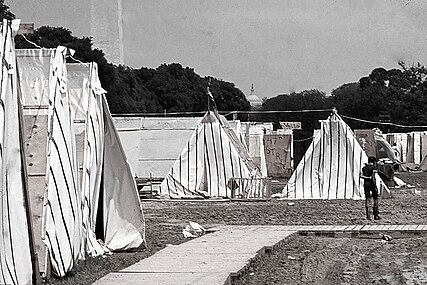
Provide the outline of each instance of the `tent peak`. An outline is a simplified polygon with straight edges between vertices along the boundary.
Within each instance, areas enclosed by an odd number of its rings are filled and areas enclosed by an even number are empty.
[[[336,108],[334,107],[333,106],[332,113],[332,114],[337,115],[338,113]]]
[[[208,111],[202,119],[201,123],[212,123],[219,120],[217,118],[215,115],[216,114],[214,114],[209,111]]]

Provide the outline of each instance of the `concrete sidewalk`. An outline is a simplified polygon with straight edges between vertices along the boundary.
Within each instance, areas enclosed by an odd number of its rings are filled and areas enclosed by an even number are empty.
[[[359,225],[339,226],[325,225],[323,226],[221,226],[215,229],[215,232],[189,241],[179,245],[170,246],[135,264],[118,272],[110,273],[93,284],[99,285],[114,284],[148,284],[152,285],[159,284],[203,284],[216,285],[231,284],[234,277],[245,272],[253,259],[262,257],[266,252],[272,251],[283,242],[286,237],[297,232],[304,235],[334,236],[339,235],[347,236],[370,235],[378,234],[378,232],[386,232],[401,235],[427,235],[427,225]]]

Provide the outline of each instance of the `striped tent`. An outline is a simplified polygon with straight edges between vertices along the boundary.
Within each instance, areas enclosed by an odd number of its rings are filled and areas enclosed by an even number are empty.
[[[63,276],[75,266],[77,261],[81,256],[80,252],[82,236],[81,226],[82,220],[80,187],[78,177],[78,170],[74,129],[69,95],[67,87],[67,72],[65,58],[68,51],[65,47],[59,47],[52,51],[49,84],[49,102],[47,155],[46,178],[47,190],[45,204],[43,211],[45,222],[45,231],[44,242],[47,246],[53,271],[57,276]]]
[[[105,253],[105,248],[100,245],[97,239],[95,231],[97,211],[101,184],[103,154],[104,150],[103,145],[103,135],[102,100],[103,92],[99,85],[96,64],[91,64],[67,64],[67,71],[68,87],[72,109],[72,114],[76,139],[77,151],[77,159],[79,166],[79,183],[81,187],[83,235],[81,252],[83,257],[87,251],[89,256],[97,256]]]
[[[52,272],[58,276],[63,276],[74,267],[80,258],[82,217],[80,187],[78,181],[78,168],[76,158],[76,148],[74,136],[73,121],[71,115],[70,100],[67,88],[67,75],[65,59],[69,52],[64,46],[53,50],[17,50],[17,58],[18,70],[22,92],[25,159],[28,171],[28,182],[37,256],[39,257],[40,271],[44,273],[49,273],[48,260],[51,265]]]
[[[406,133],[388,133],[387,132],[386,137],[387,142],[391,145],[396,144],[396,147],[399,153],[399,157],[396,158],[401,162],[404,163],[408,162],[407,161],[407,141],[408,137]]]
[[[0,229],[0,284],[35,284],[37,279],[37,261],[34,253],[28,196],[24,174],[21,136],[22,122],[20,118],[22,111],[19,96],[19,84],[17,80],[16,58],[14,49],[13,38],[19,26],[19,20],[11,21],[4,20],[1,26],[1,46],[0,55],[2,59],[0,72],[1,82],[0,111],[0,194],[0,214],[1,218]]]
[[[231,128],[225,118],[211,112],[207,112],[196,129],[185,147],[164,180],[161,185],[160,192],[162,196],[173,198],[204,197],[262,197],[263,183],[259,170],[236,135]]]
[[[68,80],[78,147],[81,153],[78,157],[81,175],[83,209],[84,249],[91,256],[101,255],[107,250],[98,243],[97,238],[102,239],[109,250],[124,250],[138,247],[145,240],[145,224],[141,206],[135,182],[116,130],[112,123],[112,119],[104,96],[106,92],[102,88],[98,76],[97,65],[93,63],[81,63],[77,64],[68,64]],[[104,221],[97,235],[97,220]],[[102,213],[98,219],[99,212]],[[101,206],[101,211],[97,210]]]
[[[360,177],[362,167],[367,163],[367,156],[361,147],[349,126],[344,122],[338,114],[334,111],[327,120],[320,120],[321,126],[319,131],[315,132],[313,140],[311,144],[286,185],[282,192],[282,197],[293,199],[364,199],[363,181]],[[381,183],[383,191],[389,193],[388,189],[383,182]]]
[[[65,59],[69,52],[64,46],[53,50],[17,50],[17,63],[22,92],[25,154],[28,173],[28,181],[37,255],[39,259],[40,271],[44,273],[49,273],[48,262],[54,274],[58,276],[63,276],[74,267],[80,258],[82,217],[80,187],[78,181],[78,168],[76,158],[76,148],[74,136],[73,121],[71,115],[70,100],[67,88],[67,75]]]
[[[99,255],[109,250],[125,250],[139,246],[144,240],[144,220],[135,182],[113,125],[108,121],[112,119],[99,81],[96,64],[85,64],[65,65],[65,59],[69,51],[61,46],[56,49],[18,50],[18,70],[23,91],[25,151],[35,233],[35,241],[41,272],[48,273],[49,263],[55,276],[63,276],[74,267],[77,261],[84,258],[86,254],[93,256]],[[95,228],[97,221],[98,205],[102,205],[102,225],[98,233]],[[102,247],[97,238],[103,239],[107,247]]]
[[[411,133],[407,133],[406,163],[411,163],[420,164],[425,156],[427,155],[427,136],[426,132],[409,132]]]

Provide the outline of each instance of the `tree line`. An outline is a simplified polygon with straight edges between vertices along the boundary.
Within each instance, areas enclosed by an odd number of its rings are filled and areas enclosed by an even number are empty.
[[[145,67],[137,69],[122,65],[115,65],[107,61],[102,50],[94,48],[91,38],[87,37],[80,38],[73,36],[71,31],[62,27],[56,27],[42,26],[30,34],[25,35],[25,38],[19,35],[15,36],[15,45],[17,49],[26,48],[34,48],[34,44],[46,48],[53,48],[62,45],[75,50],[74,59],[86,62],[97,62],[100,80],[103,87],[107,92],[107,99],[112,113],[146,113],[195,112],[206,111],[208,105],[207,86],[209,85],[219,110],[227,111],[238,110],[250,110],[250,105],[242,91],[235,87],[233,83],[224,81],[210,76],[202,77],[196,73],[193,68],[185,67],[178,63],[163,64],[154,69]]]
[[[333,90],[329,97],[323,92],[316,90],[303,91],[298,93],[284,94],[265,100],[262,110],[290,110],[327,109],[336,108],[339,114],[368,121],[378,122],[384,124],[375,124],[351,119],[345,121],[353,128],[371,128],[380,126],[381,130],[387,132],[405,132],[409,130],[421,130],[427,128],[410,128],[400,127],[395,125],[418,126],[427,126],[427,68],[419,64],[407,66],[404,62],[399,62],[400,69],[392,69],[376,68],[367,76],[360,78],[358,82],[346,83]],[[281,119],[294,119],[302,121],[306,129],[312,129],[317,125],[316,118],[326,118],[331,112],[327,111],[323,114],[307,113],[281,115]]]

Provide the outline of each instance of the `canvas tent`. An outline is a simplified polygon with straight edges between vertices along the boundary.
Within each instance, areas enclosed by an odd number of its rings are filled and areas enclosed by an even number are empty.
[[[242,122],[239,130],[238,131],[240,134],[240,138],[242,142],[246,147],[250,156],[251,156],[257,166],[260,170],[262,176],[267,176],[267,165],[265,153],[264,148],[264,135],[267,133],[271,133],[273,129],[273,123],[260,123]]]
[[[407,162],[407,139],[408,137],[406,133],[389,133],[385,135],[386,137],[387,142],[391,145],[396,145],[396,148],[399,154],[397,158],[399,162],[403,162],[403,163]]]
[[[375,129],[375,134],[374,134],[376,146],[377,156],[376,156],[378,159],[382,159],[384,161],[392,162],[393,163],[397,161],[398,160],[392,147],[385,138],[381,131],[379,129]]]
[[[401,133],[392,133],[386,134],[386,139],[391,145],[396,144],[396,148],[399,154],[398,160],[403,163],[408,163],[421,164],[427,155],[427,132],[423,132],[419,132]]]
[[[319,131],[315,132],[313,140],[311,144],[286,185],[282,192],[282,196],[291,199],[364,199],[363,181],[360,177],[362,167],[367,163],[367,156],[361,147],[350,128],[345,123],[338,114],[334,111],[327,120],[320,120],[321,126]],[[381,183],[384,195],[389,197],[389,191],[385,184]]]
[[[376,128],[372,129],[356,129],[354,132],[357,139],[365,152],[369,156],[373,156],[382,161],[388,163],[394,163],[399,158],[396,158],[395,153],[393,149],[380,130]]]
[[[406,133],[392,133],[390,138],[389,135],[391,134],[387,134],[387,140],[391,146],[396,145],[398,151],[400,155],[398,158],[400,162],[406,162],[407,150],[407,137]]]
[[[74,267],[80,257],[81,237],[81,198],[77,175],[77,165],[74,138],[74,134],[66,82],[67,78],[65,60],[68,50],[63,47],[53,50],[17,50],[17,59],[24,111],[25,152],[28,171],[28,181],[31,198],[32,213],[36,215],[34,221],[37,250],[42,271],[46,272],[46,259],[45,244],[49,255],[53,272],[59,276],[63,276]],[[24,67],[26,62],[35,64]],[[35,56],[39,60],[33,61]],[[38,74],[43,75],[37,78]]]
[[[81,204],[82,212],[82,240],[81,253],[84,258],[86,251],[91,257],[105,253],[103,247],[98,243],[95,233],[95,224],[101,184],[103,153],[103,129],[104,129],[102,117],[102,91],[99,87],[95,78],[96,74],[96,65],[90,64],[67,64],[67,82],[72,112],[71,116],[74,123],[73,128],[75,134],[76,148],[76,157],[78,165],[78,173],[79,183],[82,200]],[[91,76],[92,71],[95,75]]]
[[[407,133],[407,146],[406,161],[407,163],[411,163],[420,164],[425,156],[427,155],[427,134],[424,132],[409,132],[411,133]]]
[[[1,220],[0,227],[0,282],[4,284],[33,284],[37,282],[39,273],[35,256],[28,195],[25,178],[25,167],[20,129],[22,131],[22,107],[20,103],[20,92],[17,77],[16,58],[14,48],[13,38],[19,28],[19,20],[10,21],[4,20],[1,26],[1,46],[0,55],[2,59],[0,74],[1,79],[0,110],[0,178],[1,182],[0,209]]]
[[[103,105],[103,117],[105,126],[104,131],[105,135],[104,150],[104,160],[102,205],[103,209],[102,213],[104,238],[105,243],[110,250],[126,250],[138,247],[145,241],[145,222],[141,203],[134,178],[131,171],[129,163],[127,162],[125,153],[121,144],[119,136],[114,126],[107,102],[104,95],[102,99]]]
[[[421,162],[419,166],[419,169],[423,171],[427,171],[427,156],[425,156]]]
[[[173,198],[204,197],[263,197],[264,193],[265,185],[264,181],[261,176],[258,169],[235,133],[231,128],[226,119],[212,112],[207,112],[200,122],[178,158],[164,180],[161,185],[160,192],[162,196]]]
[[[28,170],[28,182],[34,223],[36,247],[42,272],[47,272],[49,263],[55,275],[62,276],[72,269],[78,260],[84,258],[86,254],[93,256],[103,253],[106,249],[97,242],[96,229],[97,213],[102,213],[98,220],[101,230],[99,234],[109,250],[122,250],[137,247],[144,241],[144,222],[142,210],[134,180],[112,121],[99,80],[95,64],[66,65],[65,60],[69,51],[62,46],[55,49],[25,50],[17,50],[18,69],[23,96],[24,114],[25,153]],[[98,212],[98,206],[103,207]]]
[[[143,242],[144,232],[144,223],[140,201],[132,173],[116,130],[112,122],[112,118],[98,77],[97,66],[94,62],[84,64],[67,64],[69,85],[76,135],[83,144],[77,148],[84,154],[78,158],[81,169],[82,177],[81,181],[83,197],[83,219],[87,236],[86,250],[92,257],[103,252],[95,242],[95,235],[98,205],[101,205],[103,222],[100,226],[103,231],[101,238],[109,250],[122,250],[137,247]]]

